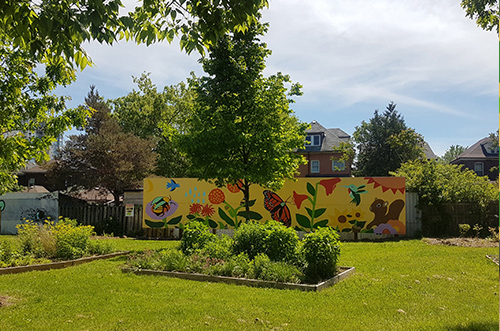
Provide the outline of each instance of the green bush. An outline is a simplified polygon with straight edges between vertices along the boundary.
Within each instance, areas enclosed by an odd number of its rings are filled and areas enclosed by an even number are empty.
[[[258,279],[263,279],[262,276],[264,274],[265,270],[267,270],[271,264],[272,263],[270,259],[266,254],[261,253],[256,256],[255,257],[253,261],[253,278]]]
[[[216,259],[220,259],[224,260],[230,258],[232,255],[232,250],[233,240],[225,235],[223,236],[214,238],[214,240],[207,242],[204,246],[200,251],[208,257]]]
[[[68,219],[62,219],[51,229],[55,239],[55,249],[56,247],[55,257],[59,259],[68,260],[80,258],[87,254],[90,246],[90,237],[95,233],[92,226],[76,226],[76,221]]]
[[[189,263],[189,259],[181,252],[175,249],[165,249],[158,252],[159,260],[159,270],[172,271],[185,272],[187,269]]]
[[[336,273],[336,269],[340,253],[339,234],[329,227],[324,227],[304,236],[302,251],[306,264],[304,272],[306,279],[313,282],[323,279],[331,278]]]
[[[301,281],[302,273],[297,267],[287,263],[283,262],[271,262],[263,271],[260,275],[259,279],[271,281],[291,283],[300,283]]]
[[[197,250],[203,250],[208,243],[216,240],[217,236],[209,232],[208,226],[198,221],[190,221],[185,225],[182,236],[180,248],[183,253],[188,255],[193,253]]]
[[[87,250],[89,255],[103,255],[112,253],[115,250],[111,242],[105,239],[95,239],[89,241]]]
[[[233,246],[233,250],[235,254],[245,253],[252,259],[257,255],[261,253],[266,253],[266,239],[268,235],[266,228],[261,224],[257,222],[250,222],[242,224],[238,229],[237,228],[234,232],[233,238],[234,242]]]
[[[297,249],[299,241],[296,231],[292,228],[287,227],[281,223],[273,220],[269,220],[263,225],[266,231],[265,243],[264,244],[265,252],[272,261],[284,261],[288,262],[296,260]]]
[[[14,254],[14,250],[10,242],[6,240],[1,240],[0,243],[0,263],[8,264],[9,260],[10,261]]]

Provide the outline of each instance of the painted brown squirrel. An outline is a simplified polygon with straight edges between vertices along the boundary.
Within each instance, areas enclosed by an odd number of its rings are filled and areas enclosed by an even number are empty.
[[[368,224],[366,228],[369,229],[384,223],[386,223],[390,220],[398,220],[400,214],[404,207],[405,203],[402,199],[395,200],[388,206],[388,202],[381,199],[375,198],[374,202],[370,205],[370,211],[375,214],[373,221]]]

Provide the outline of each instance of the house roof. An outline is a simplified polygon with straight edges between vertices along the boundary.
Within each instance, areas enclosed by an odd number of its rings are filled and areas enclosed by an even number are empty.
[[[427,142],[423,142],[425,143],[424,148],[424,152],[426,156],[427,160],[436,159],[437,159],[437,157],[435,153],[433,151],[430,146]]]
[[[341,142],[349,142],[350,137],[347,133],[339,128],[328,129],[321,125],[321,124],[314,120],[310,124],[311,128],[305,131],[308,135],[321,134],[322,138],[320,146],[314,146],[306,145],[305,148],[306,151],[324,152],[330,152],[331,154],[333,148],[339,146]]]
[[[498,159],[499,155],[499,151],[498,146],[494,146],[492,140],[488,137],[487,137],[480,140],[460,154],[456,159],[451,162],[452,163],[458,162],[458,161],[467,159],[471,160],[492,159]]]

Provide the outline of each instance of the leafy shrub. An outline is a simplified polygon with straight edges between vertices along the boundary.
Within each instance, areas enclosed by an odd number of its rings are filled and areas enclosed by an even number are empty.
[[[92,226],[77,226],[75,220],[67,219],[62,219],[52,228],[52,232],[55,239],[55,246],[56,248],[55,257],[61,259],[67,260],[79,258],[87,254],[90,244],[90,237],[95,233]]]
[[[1,240],[0,243],[0,263],[2,263],[6,264],[10,261],[13,256],[14,252],[14,250],[10,242],[9,242],[5,240]]]
[[[95,240],[90,240],[88,244],[87,251],[89,255],[103,255],[112,253],[115,250],[112,244],[112,243],[107,240],[93,239]]]
[[[220,259],[224,260],[230,258],[232,254],[232,250],[233,240],[225,235],[221,237],[217,237],[213,240],[206,243],[201,251],[208,257],[216,259]]]
[[[322,279],[326,279],[331,277],[335,274],[338,260],[340,255],[340,249],[339,234],[329,227],[324,227],[305,235],[303,242],[303,246],[302,250],[306,264],[304,272],[307,279],[314,282]]]
[[[18,233],[18,237],[20,241],[20,245],[21,253],[26,254],[30,254],[36,257],[43,257],[47,255],[44,249],[44,245],[42,243],[42,236],[40,236],[40,232],[44,229],[46,230],[46,226],[37,224],[37,223],[28,220],[26,223],[17,225]]]
[[[160,270],[173,271],[185,272],[187,269],[189,263],[189,259],[181,252],[175,249],[168,249],[159,251],[159,266]]]
[[[157,253],[151,250],[146,250],[137,254],[133,254],[128,257],[128,264],[132,267],[138,269],[158,270],[159,262]]]
[[[297,248],[299,241],[296,231],[292,228],[287,227],[281,223],[271,220],[272,221],[267,221],[264,227],[266,231],[266,236],[264,240],[265,252],[272,261],[291,261],[296,260]]]
[[[261,279],[271,281],[293,283],[300,283],[301,281],[302,273],[297,267],[287,263],[283,262],[271,262],[262,272],[258,278]]]
[[[249,258],[253,259],[257,255],[261,253],[266,253],[266,238],[268,234],[265,228],[262,224],[255,222],[249,222],[241,225],[238,229],[234,231],[233,240],[234,240],[233,249],[234,253],[237,254],[243,253],[247,254]]]
[[[471,226],[468,224],[459,224],[459,229],[460,237],[465,237],[469,230],[470,230]]]
[[[208,226],[198,221],[191,221],[186,224],[182,235],[180,249],[185,254],[191,254],[198,250],[204,249],[208,242],[215,241],[216,237],[217,236],[209,232]]]
[[[260,279],[264,279],[262,278],[261,278],[264,273],[266,269],[268,269],[271,264],[272,263],[270,259],[266,254],[261,253],[256,256],[255,257],[253,261],[253,278]]]

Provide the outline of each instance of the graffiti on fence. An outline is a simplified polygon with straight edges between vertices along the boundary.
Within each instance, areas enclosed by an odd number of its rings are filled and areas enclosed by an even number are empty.
[[[319,227],[330,226],[341,232],[387,234],[405,234],[405,179],[397,177],[378,177],[350,178],[299,178],[295,181],[287,181],[281,190],[274,191],[251,184],[249,204],[250,212],[246,211],[243,202],[243,194],[238,183],[228,185],[224,187],[217,187],[212,184],[192,178],[148,178],[144,179],[143,226],[152,228],[181,227],[189,220],[197,220],[205,223],[212,228],[236,228],[248,219],[262,222],[273,219],[301,231],[311,231]]]

